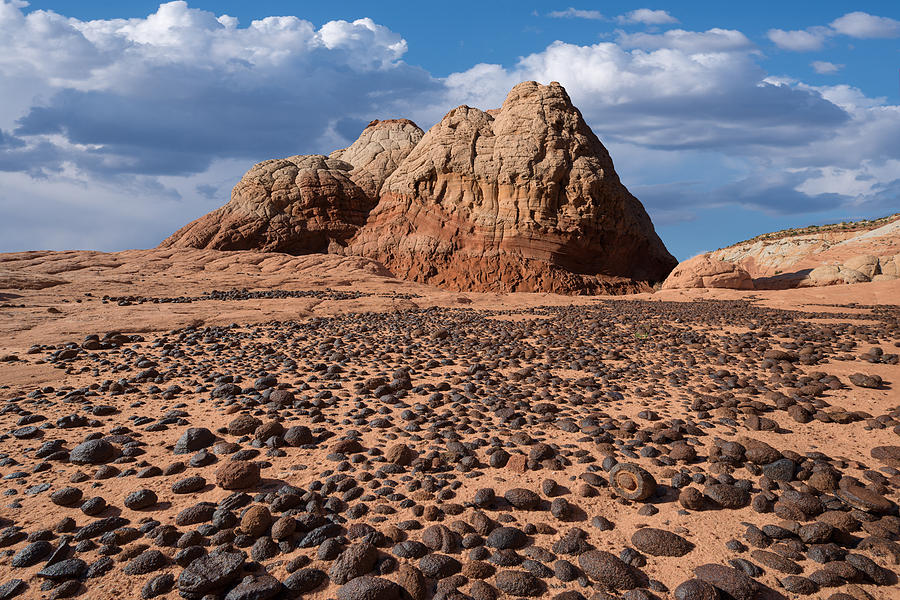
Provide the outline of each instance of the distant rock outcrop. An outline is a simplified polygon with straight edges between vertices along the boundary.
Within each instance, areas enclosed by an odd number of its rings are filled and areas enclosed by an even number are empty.
[[[353,145],[326,156],[299,156],[259,163],[233,189],[231,202],[174,233],[161,246],[229,250],[259,250],[291,253],[332,252],[365,256],[381,262],[398,277],[459,290],[486,291],[535,291],[573,293],[637,291],[665,278],[677,261],[668,253],[640,202],[620,182],[608,153],[557,82],[546,86],[527,81],[512,89],[501,108],[487,112],[465,106],[452,110],[425,135],[413,122],[403,119],[371,122]]]
[[[709,288],[720,288],[750,290],[754,289],[753,281],[748,272],[737,264],[715,259],[707,254],[702,254],[679,264],[668,277],[662,285],[662,289]]]

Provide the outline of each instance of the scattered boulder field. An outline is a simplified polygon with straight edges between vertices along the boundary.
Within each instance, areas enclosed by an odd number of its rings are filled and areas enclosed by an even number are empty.
[[[36,279],[54,274],[60,284],[4,291],[4,342],[0,358],[0,593],[2,598],[337,598],[341,600],[534,597],[565,599],[894,598],[900,562],[900,363],[900,306],[865,301],[871,284],[858,284],[855,305],[839,301],[844,286],[779,291],[789,309],[769,307],[753,290],[679,290],[611,297],[455,292],[394,279],[371,260],[356,257],[170,249],[121,253],[26,253],[4,256],[6,266]]]

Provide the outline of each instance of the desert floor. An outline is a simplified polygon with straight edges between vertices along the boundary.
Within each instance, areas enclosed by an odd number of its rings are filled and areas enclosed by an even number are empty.
[[[116,253],[36,252],[0,255],[0,478],[0,586],[0,596],[117,598],[226,596],[233,598],[303,597],[371,600],[516,596],[708,598],[707,584],[679,585],[695,577],[737,597],[898,598],[900,454],[900,281],[778,291],[680,290],[621,297],[462,293],[396,280],[366,258],[155,250]],[[651,497],[633,501],[609,484],[609,470],[619,462],[640,465],[658,484]],[[226,568],[209,559],[241,553]]]

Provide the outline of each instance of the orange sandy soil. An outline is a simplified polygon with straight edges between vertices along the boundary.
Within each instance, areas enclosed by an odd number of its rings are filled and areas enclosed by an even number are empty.
[[[716,440],[757,439],[781,451],[823,452],[844,475],[855,477],[895,504],[900,500],[898,473],[869,455],[872,447],[899,445],[900,365],[863,362],[863,352],[876,345],[887,354],[900,352],[900,281],[775,291],[679,290],[612,298],[450,292],[394,279],[372,260],[321,255],[299,257],[243,252],[148,250],[108,254],[93,252],[34,252],[0,255],[0,356],[13,355],[18,359],[0,363],[0,404],[0,433],[9,434],[23,415],[40,414],[51,424],[66,414],[84,414],[98,423],[82,427],[45,429],[32,440],[3,436],[0,451],[9,458],[0,473],[26,472],[27,478],[5,480],[0,524],[20,526],[26,534],[53,527],[66,515],[82,526],[96,518],[50,502],[49,493],[72,484],[88,498],[101,495],[111,507],[99,517],[122,515],[135,527],[148,517],[173,525],[177,512],[200,501],[217,502],[231,493],[216,486],[215,470],[230,458],[222,454],[214,464],[170,476],[90,478],[97,467],[52,460],[48,469],[34,474],[34,451],[44,440],[63,439],[70,450],[89,434],[127,426],[144,451],[134,462],[113,463],[118,469],[165,466],[192,455],[172,455],[172,447],[187,427],[208,427],[218,438],[250,449],[250,441],[219,430],[239,414],[326,430],[335,435],[309,448],[282,447],[283,456],[267,456],[265,446],[255,460],[264,462],[262,483],[247,493],[272,492],[285,483],[305,489],[339,463],[329,457],[334,442],[355,429],[364,448],[383,450],[402,442],[422,456],[442,457],[460,485],[450,499],[406,489],[405,474],[418,481],[429,475],[418,470],[392,475],[397,491],[438,512],[433,523],[383,497],[365,502],[371,508],[386,503],[397,510],[382,522],[370,520],[374,512],[348,522],[370,522],[380,531],[397,535],[389,526],[411,519],[448,526],[472,516],[470,503],[476,489],[525,487],[541,494],[541,481],[550,478],[566,488],[565,498],[578,509],[570,521],[561,521],[546,511],[519,511],[501,503],[483,511],[494,520],[508,514],[510,525],[544,524],[556,533],[534,533],[528,543],[547,549],[573,526],[586,530],[588,543],[619,556],[637,529],[646,526],[677,532],[696,546],[683,557],[646,556],[641,571],[670,590],[652,592],[665,599],[698,565],[752,557],[725,548],[727,540],[742,540],[746,525],[783,524],[777,515],[741,509],[683,510],[669,481],[678,471],[751,480],[758,495],[758,472],[709,459]],[[699,459],[665,465],[649,457],[627,458],[614,443],[598,444],[582,431],[568,432],[556,426],[561,419],[579,420],[594,415],[620,441],[634,438],[626,423],[654,432],[671,419],[710,423],[703,436],[689,436]],[[789,396],[792,388],[771,377],[787,372],[799,376],[817,371],[836,376],[843,386],[797,400],[821,415],[861,411],[867,415],[843,424],[819,418],[801,424],[750,388],[725,389],[710,375],[721,368]],[[657,514],[638,514],[645,503],[622,501],[609,486],[595,486],[590,497],[581,495],[579,476],[608,455],[643,466],[664,488],[651,502]],[[319,407],[279,408],[258,402],[209,400],[210,374],[240,373],[245,388],[265,369],[298,398],[308,400],[334,382],[333,397]],[[530,464],[526,471],[488,466],[488,444],[475,448],[477,477],[458,472],[439,434],[457,424],[462,442],[499,437],[511,454],[527,454],[537,441],[552,445],[557,459]],[[186,391],[168,400],[141,381],[130,394],[113,395],[101,389],[90,401],[66,402],[50,391],[35,399],[26,395],[46,386],[65,391],[137,376],[137,357],[149,358],[168,374],[159,389],[177,383]],[[148,575],[127,576],[115,554],[111,572],[85,581],[78,594],[86,598],[140,598],[142,584],[156,574],[182,572],[174,563]],[[198,297],[211,290],[318,291],[318,297],[204,300],[182,303],[103,302],[103,296],[159,298]],[[778,348],[833,326],[834,341],[811,340],[824,354],[817,364],[770,365],[762,357],[764,348]],[[409,367],[413,390],[394,404],[359,392],[353,384]],[[72,361],[53,360],[53,353],[67,343],[112,331],[144,338],[112,350],[83,351]],[[17,577],[29,585],[22,598],[52,597],[36,574],[44,564],[14,569],[9,553],[0,557],[0,584]],[[839,592],[879,599],[900,598],[898,584],[877,587],[864,579],[813,593],[817,599]],[[311,549],[295,549],[263,561],[264,570],[284,581],[286,562],[303,554],[326,573],[331,565]],[[482,398],[504,394],[503,403],[533,418],[519,429],[508,428]],[[153,432],[134,425],[131,416],[159,418],[178,404],[189,422]],[[345,340],[344,374],[333,381],[311,377],[314,364],[332,364],[340,336]],[[136,512],[123,506],[124,496],[140,488],[154,489],[160,502]],[[757,580],[769,588],[768,597],[800,597],[779,587],[784,574],[766,566]],[[598,390],[620,389],[622,400],[604,396],[593,401],[580,379],[595,377],[599,368],[607,377]],[[170,485],[187,475],[202,475],[209,483],[198,493],[176,495]],[[589,598],[600,590],[548,577],[544,596],[575,589]],[[428,406],[419,433],[409,434],[401,413],[419,403]],[[897,541],[896,504],[888,516],[874,516],[882,538]],[[875,390],[850,384],[851,373],[879,374],[886,384]],[[186,351],[185,357],[163,361],[154,342],[161,337]],[[745,418],[754,413],[777,422],[779,431],[751,431]],[[346,472],[353,477],[378,471],[381,457],[366,455],[369,460]],[[864,553],[884,568],[897,572],[900,555]],[[339,586],[329,583],[303,596],[318,599],[334,597]],[[428,400],[434,390],[414,387],[449,383],[441,401]],[[91,404],[115,405],[114,415],[92,417]],[[614,529],[602,532],[590,524],[598,514],[615,523]],[[494,382],[470,375],[470,365],[483,364]],[[529,412],[540,402],[556,403],[556,414]],[[73,554],[90,564],[99,558],[96,547]],[[753,339],[761,326],[772,335],[741,348],[737,341]],[[822,566],[806,558],[798,561],[806,577]],[[705,415],[691,407],[698,398],[713,399]],[[196,345],[182,344],[185,326],[198,333]],[[680,385],[667,379],[686,357]],[[156,545],[146,537],[123,545],[124,553],[141,544]],[[48,483],[50,490],[29,496],[26,487]],[[452,358],[451,365],[427,366],[428,359]],[[360,292],[359,298],[343,299],[332,292]],[[76,471],[89,475],[87,481],[69,483]],[[386,428],[370,425],[378,416],[388,419]],[[883,474],[875,483],[863,473],[873,470]],[[28,544],[22,539],[5,550],[19,551]],[[680,342],[689,332],[698,335],[700,342]],[[452,555],[466,565],[469,549]],[[359,418],[362,404],[377,412]],[[655,411],[661,420],[646,420],[645,410]],[[422,530],[410,530],[407,539],[421,539]],[[285,356],[297,361],[295,369],[283,366]],[[743,320],[740,307],[757,311]],[[853,348],[837,349],[841,341],[853,341]],[[572,363],[585,356],[590,368]],[[178,598],[177,588],[159,597]],[[161,547],[169,558],[179,549]],[[234,324],[234,330],[204,330]],[[668,445],[652,443],[666,456]],[[357,479],[368,494],[373,485]],[[450,402],[453,391],[467,397]],[[529,366],[534,374],[514,375]],[[523,403],[507,397],[521,392]],[[557,555],[578,565],[577,557]],[[193,391],[204,380],[208,390]]]

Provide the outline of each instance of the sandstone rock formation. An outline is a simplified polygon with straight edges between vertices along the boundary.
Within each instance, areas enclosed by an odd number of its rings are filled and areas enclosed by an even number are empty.
[[[354,144],[327,157],[319,155],[304,155],[265,161],[254,166],[234,188],[229,203],[182,228],[164,241],[160,247],[181,247],[226,250],[257,250],[301,254],[339,250],[365,222],[369,211],[374,207],[381,184],[422,137],[422,131],[413,122],[404,119],[371,122]]]
[[[487,112],[465,106],[450,111],[424,138],[383,185],[380,202],[349,247],[352,252],[379,260],[398,276],[454,289],[506,291],[549,291],[562,292],[607,290],[630,285],[630,280],[661,281],[676,263],[661,242],[640,202],[620,183],[609,156],[560,85],[525,82],[512,89],[500,110]]]
[[[900,264],[896,257],[900,252],[900,213],[876,220],[853,223],[846,223],[773,233],[709,253],[713,259],[738,264],[750,274],[757,289],[775,289],[887,280],[900,274],[897,269]]]
[[[862,283],[872,281],[886,281],[898,278],[897,267],[897,256],[878,257],[867,254],[850,257],[842,264],[828,264],[817,267],[808,272],[799,282],[799,286],[810,287],[847,283]]]
[[[713,288],[739,289],[748,290],[754,289],[753,281],[748,272],[737,264],[715,259],[708,254],[702,254],[679,264],[662,284],[662,289]]]
[[[376,199],[384,181],[399,165],[423,137],[423,131],[413,122],[407,119],[393,119],[389,120],[375,120],[370,123],[355,142],[349,147],[331,153],[330,158],[342,160],[354,166],[349,176],[371,197]]]
[[[424,136],[416,124],[404,119],[372,122],[353,145],[326,156],[299,156],[259,163],[235,187],[229,203],[172,234],[161,246],[238,250],[262,250],[292,253],[329,252],[365,256],[381,262],[398,277],[453,289],[479,291],[620,292],[648,289],[648,282],[662,281],[677,262],[665,249],[641,203],[619,181],[608,153],[559,84],[542,85],[530,81],[514,87],[500,109],[485,111],[463,106],[452,110]]]
[[[352,164],[318,155],[310,155],[265,161],[254,166],[234,188],[229,203],[180,229],[162,243],[161,247],[183,247],[225,250],[259,250],[299,254],[327,251],[331,244],[346,242],[364,222],[374,202],[349,176]]]

